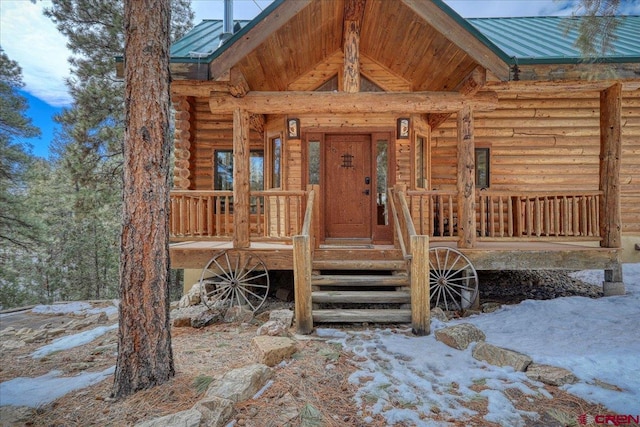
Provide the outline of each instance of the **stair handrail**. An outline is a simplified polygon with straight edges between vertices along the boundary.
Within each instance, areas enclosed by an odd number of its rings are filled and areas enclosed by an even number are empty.
[[[404,259],[409,260],[411,259],[410,249],[406,248],[411,237],[417,235],[416,229],[412,219],[404,191],[401,187],[397,186],[395,189],[389,188],[388,192],[388,196],[394,221],[394,226],[396,234]],[[396,195],[399,202],[402,216],[400,216],[395,202],[396,200]]]
[[[298,333],[303,334],[308,334],[312,332],[313,328],[311,291],[311,275],[314,243],[312,243],[313,225],[313,214],[315,194],[315,189],[312,187],[308,193],[306,209],[300,235],[293,236],[293,256],[295,315]]]

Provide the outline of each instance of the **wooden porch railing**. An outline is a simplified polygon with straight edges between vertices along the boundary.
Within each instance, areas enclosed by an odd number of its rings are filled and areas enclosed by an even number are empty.
[[[501,240],[505,239],[542,240],[546,239],[555,240],[559,238],[563,240],[600,240],[599,229],[600,216],[599,207],[600,191],[582,192],[559,192],[527,193],[484,191],[478,191],[476,205],[477,228],[479,235],[478,240]]]
[[[227,240],[233,238],[233,191],[171,191],[170,235],[172,240]],[[299,231],[302,223],[302,205],[306,192],[302,191],[269,191],[252,191],[250,197],[250,236],[257,240],[263,239],[272,240],[288,240]]]
[[[418,234],[415,227],[405,195],[405,191],[399,186],[388,190],[388,198],[394,220],[396,236],[402,249],[405,260],[410,263],[409,273],[410,277],[412,329],[416,335],[428,335],[430,331],[430,289],[429,236]]]
[[[598,191],[564,192],[513,192],[482,190],[476,192],[476,227],[479,240],[489,241],[512,240],[563,240],[568,241],[599,240],[600,217],[599,202],[602,192]],[[458,215],[457,196],[455,191],[416,191],[407,191],[408,206],[418,233],[429,235],[433,241],[457,239],[457,221]]]

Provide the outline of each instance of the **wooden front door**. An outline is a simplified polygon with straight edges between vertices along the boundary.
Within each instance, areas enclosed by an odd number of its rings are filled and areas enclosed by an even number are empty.
[[[371,135],[326,135],[324,155],[324,164],[325,202],[324,206],[325,228],[325,237],[343,239],[371,239],[372,209],[372,198],[375,194],[375,187],[373,181],[371,162]]]

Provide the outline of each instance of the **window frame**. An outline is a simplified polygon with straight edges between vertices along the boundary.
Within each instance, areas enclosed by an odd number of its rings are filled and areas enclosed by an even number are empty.
[[[475,147],[474,154],[475,176],[475,187],[481,189],[486,188],[486,189],[490,188],[491,184],[491,146],[481,146]],[[478,182],[480,181],[479,177],[482,169],[486,169],[486,178],[483,183]],[[485,153],[486,159],[483,163],[481,168],[479,160],[479,153]]]

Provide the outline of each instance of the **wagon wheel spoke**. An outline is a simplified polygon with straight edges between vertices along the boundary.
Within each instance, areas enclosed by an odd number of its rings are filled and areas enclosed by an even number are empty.
[[[242,306],[254,312],[260,308],[268,296],[269,288],[269,277],[267,268],[263,261],[256,255],[246,251],[238,252],[223,251],[216,254],[207,264],[203,270],[200,280],[202,299],[205,304],[212,308],[223,308],[235,306]]]
[[[478,292],[478,280],[477,273],[471,262],[462,253],[455,249],[443,247],[430,248],[429,263],[430,267],[429,282],[431,294],[430,299],[432,307],[439,307],[445,310],[460,310],[469,308],[475,302]]]

